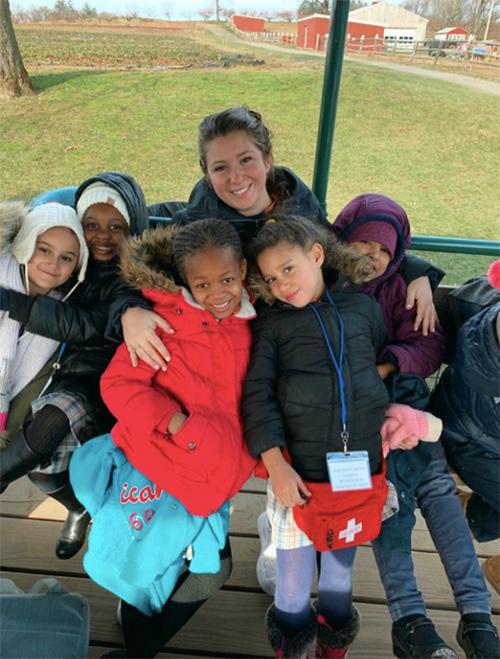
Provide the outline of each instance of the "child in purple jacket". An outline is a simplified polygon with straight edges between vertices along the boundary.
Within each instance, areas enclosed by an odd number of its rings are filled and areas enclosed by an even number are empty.
[[[444,351],[443,337],[439,328],[434,332],[424,334],[414,330],[415,316],[414,311],[405,307],[407,284],[397,270],[411,244],[410,226],[407,215],[403,208],[393,200],[381,194],[363,194],[352,200],[338,215],[333,225],[334,230],[340,239],[347,242],[370,258],[373,268],[373,274],[362,286],[362,291],[375,297],[381,306],[389,342],[379,356],[379,372],[384,379],[393,372],[411,372],[426,378],[436,371],[443,359]]]
[[[424,378],[433,373],[442,362],[444,347],[440,329],[427,335],[414,331],[414,312],[405,308],[406,286],[397,269],[411,243],[409,221],[403,208],[393,200],[381,194],[363,194],[352,200],[337,216],[333,227],[339,237],[370,257],[374,273],[362,286],[363,291],[374,296],[381,305],[389,341],[379,356],[379,373],[387,382],[392,374],[412,373]],[[401,495],[405,498],[413,497],[425,520],[446,571],[461,618],[456,638],[468,659],[491,659],[499,657],[498,638],[490,617],[491,611],[490,596],[487,590],[456,492],[455,484],[449,473],[441,444],[437,443],[418,449],[429,454],[423,462],[412,492]],[[425,604],[416,582],[410,549],[412,527],[401,525],[399,544],[391,546],[384,542],[384,531],[372,545],[393,621],[392,634],[394,654],[398,657],[437,657],[450,659],[457,656],[437,633],[431,620],[427,617]],[[396,451],[392,453],[396,477],[412,468],[414,456]]]

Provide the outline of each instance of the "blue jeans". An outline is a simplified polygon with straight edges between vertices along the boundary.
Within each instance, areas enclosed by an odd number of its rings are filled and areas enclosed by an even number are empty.
[[[444,567],[453,592],[456,605],[461,615],[471,613],[491,613],[490,596],[486,586],[456,491],[455,483],[449,474],[441,443],[429,445],[432,458],[415,493],[417,501]],[[395,550],[387,551],[381,545],[380,541],[374,540],[372,545],[380,575],[384,588],[391,617],[395,620],[413,614],[426,614],[425,604],[416,582],[412,557],[410,553]]]
[[[470,498],[467,509],[467,519],[470,528],[476,540],[480,542],[485,542],[497,539],[500,535],[500,452],[489,451],[484,447],[471,439],[464,440],[445,428],[443,435],[443,442],[448,462],[474,493]]]

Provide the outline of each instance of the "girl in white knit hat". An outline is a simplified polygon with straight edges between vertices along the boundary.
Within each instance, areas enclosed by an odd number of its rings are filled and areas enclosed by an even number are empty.
[[[33,297],[41,294],[66,301],[78,285],[84,280],[88,258],[88,251],[80,222],[73,208],[56,203],[43,204],[30,212],[21,202],[0,203],[0,279],[6,288]],[[31,401],[47,382],[54,359],[57,355],[58,341],[27,331],[20,320],[11,317],[0,301],[0,443],[5,444],[10,432],[23,422],[28,413]],[[2,452],[2,469],[5,462],[6,453]]]

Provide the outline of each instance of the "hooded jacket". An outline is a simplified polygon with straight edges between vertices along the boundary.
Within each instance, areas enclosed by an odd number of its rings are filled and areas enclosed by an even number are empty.
[[[353,230],[364,223],[374,221],[387,222],[395,229],[398,237],[394,255],[385,272],[379,277],[362,285],[362,291],[375,297],[381,305],[388,338],[388,343],[378,357],[378,363],[391,362],[402,372],[411,372],[426,378],[436,371],[444,357],[444,341],[440,328],[427,336],[413,330],[415,311],[405,309],[407,286],[399,271],[400,267],[411,244],[410,226],[407,215],[401,206],[388,197],[378,194],[364,194],[355,198],[342,210],[335,220],[333,228],[341,240],[347,241]]]
[[[455,360],[444,372],[432,397],[431,408],[434,413],[442,418],[444,426],[442,441],[446,449],[448,444],[470,442],[478,443],[483,449],[496,455],[500,454],[500,346],[494,330],[500,310],[500,301],[473,316],[463,325],[458,334]]]
[[[271,307],[263,308],[253,325],[253,343],[250,364],[244,387],[243,412],[246,439],[253,457],[257,458],[266,450],[276,447],[287,448],[294,468],[305,480],[313,482],[328,482],[325,454],[329,451],[342,451],[340,391],[338,377],[331,360],[326,342],[317,318],[311,307],[297,308],[276,300]],[[332,243],[326,251],[325,273],[331,295],[343,322],[345,336],[343,372],[347,413],[347,428],[350,434],[348,450],[368,450],[371,473],[379,473],[381,466],[381,428],[388,399],[387,391],[376,369],[376,356],[385,342],[385,331],[380,307],[375,300],[359,292],[357,287],[332,269],[341,262],[343,273],[355,280],[362,276],[366,260],[349,248],[336,242],[332,234]],[[324,295],[313,305],[321,318],[337,359],[340,348],[339,322],[332,306]],[[251,288],[268,302],[272,302],[268,288],[256,275]]]
[[[98,431],[108,430],[112,422],[101,401],[99,390],[99,378],[109,362],[121,338],[117,331],[116,320],[128,306],[144,306],[143,299],[139,292],[132,289],[119,279],[119,260],[98,261],[90,257],[85,280],[72,295],[67,304],[47,296],[30,297],[25,294],[9,291],[9,317],[23,324],[26,331],[53,339],[65,344],[59,369],[54,373],[48,392],[64,390],[82,395],[93,409]],[[97,181],[101,181],[117,189],[125,200],[131,221],[129,229],[132,235],[138,235],[147,224],[148,214],[142,190],[132,178],[124,174],[111,172],[97,175],[82,183],[76,193],[76,201],[87,186]]]
[[[220,550],[225,546],[229,524],[229,502],[208,518],[191,516],[178,500],[161,490],[128,463],[122,451],[114,446],[109,434],[91,440],[76,450],[70,463],[70,478],[75,493],[92,517],[92,525],[88,540],[88,549],[83,560],[84,568],[94,581],[138,609],[147,617],[161,610],[170,596],[186,563],[183,556],[190,546],[192,556],[187,568],[194,573],[217,573],[220,569]]]
[[[141,288],[143,294],[153,305],[153,310],[170,322],[176,333],[166,335],[160,331],[160,336],[168,346],[171,356],[167,371],[155,371],[143,362],[133,369],[125,344],[120,346],[101,380],[101,390],[104,401],[118,421],[111,432],[115,445],[121,448],[132,465],[156,484],[178,499],[193,515],[208,516],[217,510],[222,503],[237,493],[255,466],[243,439],[240,409],[242,383],[247,369],[251,340],[249,320],[256,315],[246,293],[238,313],[219,321],[194,301],[188,290],[174,282],[170,275],[173,263],[172,242],[178,226],[148,231],[141,240],[130,241],[128,250],[122,257],[123,278],[131,285]],[[167,430],[170,419],[178,411],[189,416],[177,433],[170,435]]]
[[[236,228],[245,247],[255,235],[258,229],[272,214],[299,215],[330,228],[329,224],[317,198],[296,174],[287,168],[275,166],[274,171],[274,177],[270,194],[279,189],[281,194],[285,197],[283,201],[278,201],[270,214],[265,211],[253,216],[244,216],[235,209],[223,202],[216,194],[205,178],[200,179],[191,192],[186,208],[179,211],[174,215],[174,222],[182,224],[200,219],[211,218],[228,220]]]

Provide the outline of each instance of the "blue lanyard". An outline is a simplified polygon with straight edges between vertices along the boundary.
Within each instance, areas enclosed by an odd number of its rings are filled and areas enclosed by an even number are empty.
[[[343,444],[345,454],[347,451],[347,446],[349,438],[349,433],[347,429],[347,415],[345,393],[345,387],[342,369],[344,358],[344,324],[341,316],[328,290],[325,291],[329,303],[334,309],[339,324],[340,344],[339,359],[337,360],[323,320],[314,305],[310,304],[308,305],[314,313],[317,319],[323,334],[324,339],[332,362],[338,377],[340,402],[341,406],[341,416],[342,430],[340,434]]]

